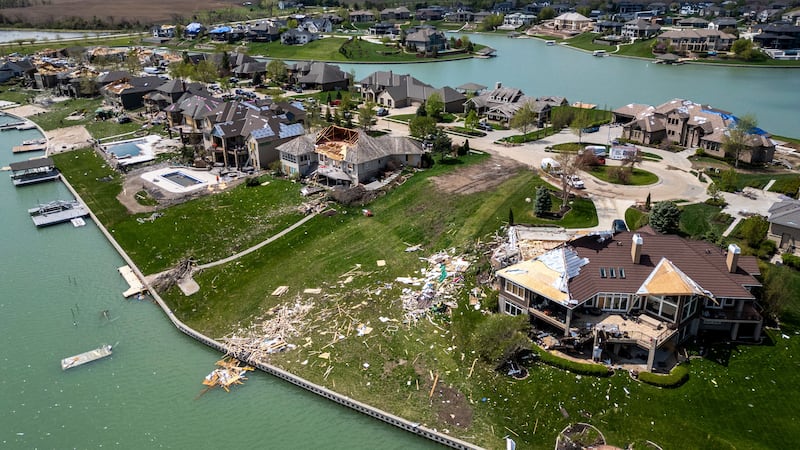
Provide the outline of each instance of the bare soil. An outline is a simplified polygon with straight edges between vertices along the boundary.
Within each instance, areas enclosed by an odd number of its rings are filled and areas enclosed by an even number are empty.
[[[446,175],[434,177],[432,179],[437,189],[449,193],[468,194],[486,191],[494,188],[515,175],[519,169],[525,166],[514,160],[495,155],[493,155],[485,161],[479,164],[461,168]]]
[[[143,23],[168,22],[175,16],[181,16],[188,19],[199,11],[228,8],[235,6],[241,6],[242,2],[233,0],[173,0],[168,2],[153,0],[117,0],[113,1],[99,0],[53,0],[44,5],[35,1],[33,6],[22,8],[11,8],[0,10],[0,14],[9,19],[37,23],[57,22],[64,17],[80,17],[86,19],[96,18],[105,22],[111,22],[118,23],[124,20],[128,22],[134,22],[138,21]]]

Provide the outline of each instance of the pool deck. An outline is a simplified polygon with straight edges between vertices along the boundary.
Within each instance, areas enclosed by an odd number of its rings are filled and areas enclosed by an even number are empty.
[[[192,192],[201,189],[211,189],[221,184],[216,175],[206,170],[196,170],[186,167],[167,167],[140,174],[141,178],[168,192],[178,194]],[[202,182],[202,183],[189,186],[183,186],[164,178],[163,175],[177,171],[182,172],[187,175]]]
[[[156,135],[149,135],[143,137],[101,144],[101,148],[121,166],[125,166],[150,161],[155,158],[155,153],[154,148],[155,144],[161,140],[161,137]],[[107,149],[107,147],[131,142],[138,142],[142,140],[141,144],[136,144],[140,151],[138,155],[133,156],[115,157],[117,156]]]

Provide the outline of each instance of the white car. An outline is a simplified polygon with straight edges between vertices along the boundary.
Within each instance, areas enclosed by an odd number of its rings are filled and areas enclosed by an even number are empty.
[[[567,177],[567,184],[574,188],[579,189],[584,189],[585,187],[583,180],[582,180],[576,175],[572,175]]]

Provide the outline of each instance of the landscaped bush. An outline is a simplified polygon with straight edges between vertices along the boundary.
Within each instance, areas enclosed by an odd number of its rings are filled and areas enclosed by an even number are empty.
[[[782,261],[784,265],[796,270],[800,270],[800,257],[795,256],[787,253],[782,255]]]
[[[580,363],[559,357],[535,345],[534,344],[533,349],[540,357],[541,361],[549,365],[573,372],[578,374],[602,377],[611,375],[612,371],[606,366],[598,364]]]
[[[689,363],[683,363],[674,367],[670,373],[665,375],[648,372],[639,373],[638,378],[641,381],[648,384],[664,388],[672,388],[679,387],[687,381],[689,377]]]

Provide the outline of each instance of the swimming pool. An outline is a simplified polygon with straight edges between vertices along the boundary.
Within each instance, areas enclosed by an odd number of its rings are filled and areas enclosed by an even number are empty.
[[[140,145],[145,143],[145,139],[136,139],[138,140],[127,141],[114,144],[110,144],[105,147],[106,151],[115,155],[118,159],[136,156],[140,155],[142,151]]]
[[[183,172],[179,171],[167,173],[161,175],[161,177],[167,180],[177,184],[183,187],[188,187],[197,185],[204,184],[204,182],[188,175]]]

